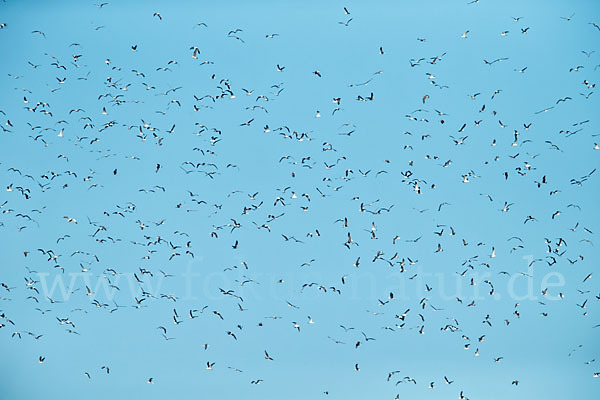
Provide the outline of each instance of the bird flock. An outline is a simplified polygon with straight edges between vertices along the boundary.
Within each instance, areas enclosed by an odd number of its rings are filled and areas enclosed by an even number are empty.
[[[387,4],[386,17],[361,4],[328,5],[311,11],[288,6],[229,9],[199,4],[171,5],[84,3],[47,10],[53,20],[26,16],[25,4],[9,1],[1,4],[0,37],[6,50],[1,73],[0,144],[2,271],[0,278],[0,337],[3,353],[1,398],[73,397],[188,397],[192,395],[256,398],[456,398],[460,399],[592,397],[599,389],[600,284],[597,279],[598,129],[596,84],[600,71],[598,10],[563,14],[549,6],[542,19],[529,9],[518,15],[511,7],[478,0],[438,4],[434,17],[424,4],[402,17],[410,29],[388,27],[393,14],[405,14],[402,4]]]

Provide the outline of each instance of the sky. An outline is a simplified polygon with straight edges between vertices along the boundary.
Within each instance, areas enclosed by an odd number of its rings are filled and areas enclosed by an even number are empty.
[[[0,394],[5,399],[201,397],[375,399],[445,398],[492,399],[596,399],[600,390],[600,365],[597,258],[599,105],[596,85],[600,71],[600,7],[595,1],[493,1],[259,2],[45,2],[8,0],[0,4],[0,45],[2,49],[0,115],[0,236],[3,260],[0,275]]]

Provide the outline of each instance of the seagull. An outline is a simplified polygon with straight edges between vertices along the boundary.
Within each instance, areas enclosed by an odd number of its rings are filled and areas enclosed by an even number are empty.
[[[562,16],[559,18],[563,19],[567,21],[571,21],[571,20],[575,14],[574,12],[573,14],[572,14],[568,17],[562,17]]]
[[[352,18],[350,18],[346,21],[339,22],[337,23],[345,26],[348,27],[350,22],[354,19]]]

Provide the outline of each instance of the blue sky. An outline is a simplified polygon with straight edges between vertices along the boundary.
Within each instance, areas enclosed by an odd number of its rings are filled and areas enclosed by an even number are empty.
[[[0,276],[0,347],[4,355],[0,377],[2,399],[85,396],[90,399],[219,396],[252,398],[459,398],[461,391],[468,399],[596,398],[599,391],[598,298],[596,239],[598,228],[598,97],[600,18],[597,2],[440,1],[363,3],[359,2],[230,2],[226,4],[143,2],[43,2],[9,0],[0,4],[1,84],[0,176],[2,183],[0,226],[4,269]]]

